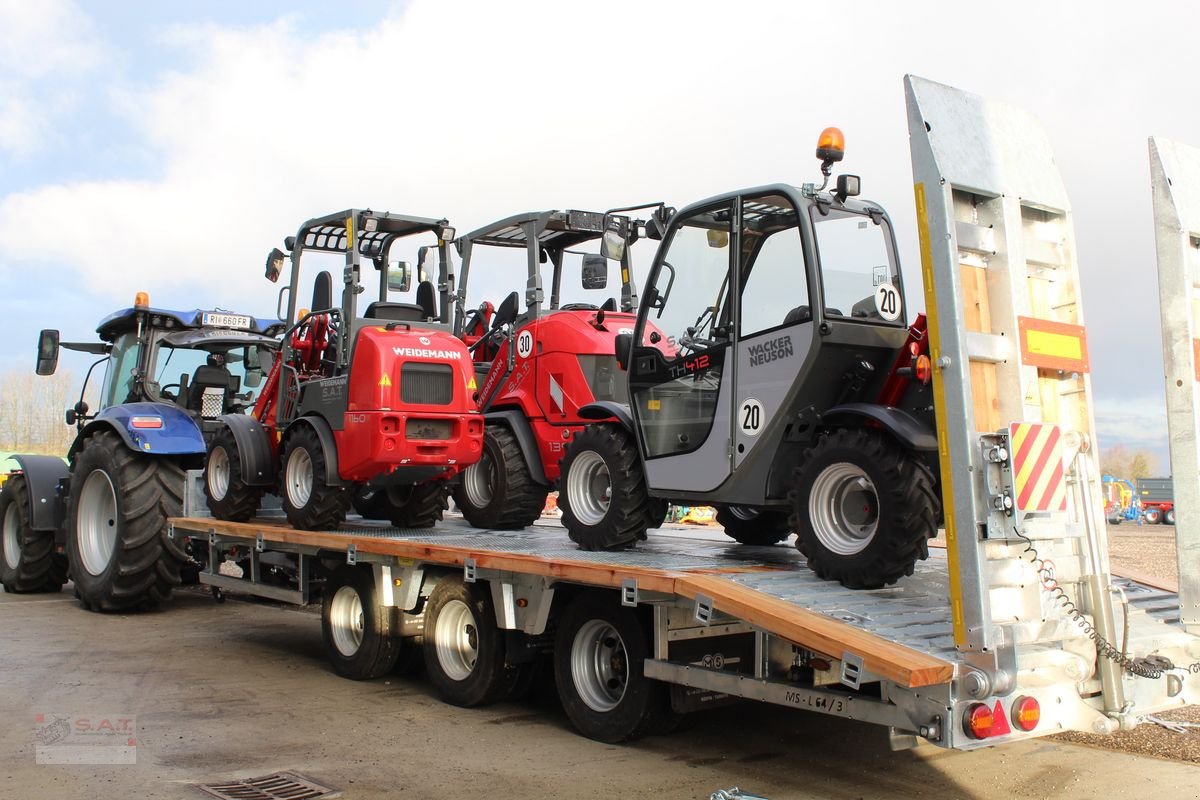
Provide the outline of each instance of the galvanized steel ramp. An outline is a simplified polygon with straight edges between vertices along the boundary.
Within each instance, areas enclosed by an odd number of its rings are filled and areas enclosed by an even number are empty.
[[[403,530],[372,523],[345,524],[336,531],[315,532],[295,530],[282,521],[227,522],[209,518],[172,518],[176,535],[216,536],[225,543],[235,539],[253,547],[260,535],[266,546],[277,543],[344,554],[352,547],[359,557],[368,554],[459,568],[470,562],[478,569],[506,571],[595,586],[618,588],[628,579],[636,579],[638,590],[710,602],[715,610],[824,655],[839,659],[848,652],[861,658],[867,671],[909,688],[948,683],[954,677],[953,646],[943,557],[936,551],[898,586],[876,591],[852,591],[816,578],[793,547],[750,547],[658,532],[635,549],[612,552],[579,551],[562,528],[539,526],[519,531],[487,531],[449,520],[430,530]]]

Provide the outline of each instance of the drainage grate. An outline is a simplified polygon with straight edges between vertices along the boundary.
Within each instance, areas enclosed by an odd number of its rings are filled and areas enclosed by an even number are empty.
[[[210,796],[227,800],[310,800],[314,798],[329,798],[340,796],[340,791],[312,782],[292,772],[280,772],[268,776],[225,783],[198,784],[198,788]]]

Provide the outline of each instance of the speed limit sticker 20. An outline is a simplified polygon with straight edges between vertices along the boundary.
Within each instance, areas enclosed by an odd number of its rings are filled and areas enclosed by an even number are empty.
[[[750,398],[742,402],[738,416],[739,426],[743,434],[747,436],[756,436],[761,430],[765,423],[765,415],[763,404],[756,399]]]
[[[898,290],[891,283],[882,283],[875,290],[875,303],[878,314],[886,321],[895,321],[900,317],[902,309],[902,301]]]

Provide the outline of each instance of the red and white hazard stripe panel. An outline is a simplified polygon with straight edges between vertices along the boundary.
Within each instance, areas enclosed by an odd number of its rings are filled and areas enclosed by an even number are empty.
[[[1024,512],[1049,511],[1066,511],[1065,475],[1061,431],[1057,425],[1037,423],[1012,423],[1010,427],[1010,435],[1016,508]]]

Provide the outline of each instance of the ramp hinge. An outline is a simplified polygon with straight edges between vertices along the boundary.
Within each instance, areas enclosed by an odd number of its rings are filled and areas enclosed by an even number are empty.
[[[261,532],[256,535],[255,548],[257,552],[261,553],[265,551],[265,546],[264,537]]]
[[[698,594],[695,600],[694,618],[699,622],[704,625],[710,624],[714,611],[712,598],[702,594]]]
[[[210,529],[208,533],[209,537],[208,541],[210,545],[217,545],[217,535],[214,529]]]
[[[464,574],[463,579],[465,583],[474,583],[477,579],[477,568],[475,558],[465,558],[463,564]]]
[[[637,581],[633,578],[625,578],[622,582],[620,590],[621,592],[621,604],[624,606],[637,607],[639,600]]]
[[[864,670],[864,660],[859,656],[848,652],[844,652],[841,661],[840,682],[856,690],[860,688]]]
[[[357,549],[355,543],[350,543],[347,548],[346,559],[346,563],[352,566],[357,564]]]

